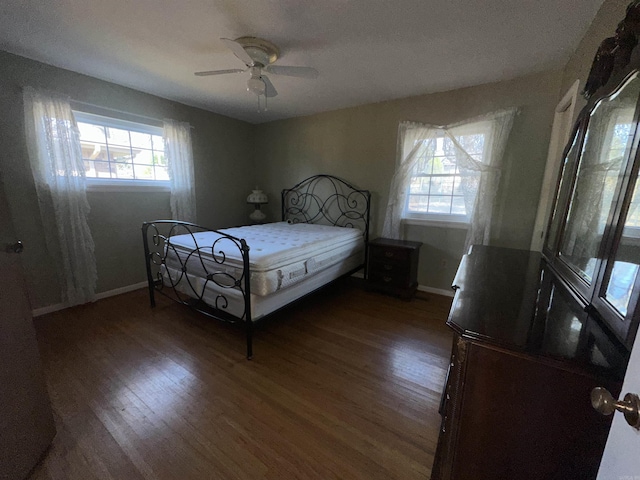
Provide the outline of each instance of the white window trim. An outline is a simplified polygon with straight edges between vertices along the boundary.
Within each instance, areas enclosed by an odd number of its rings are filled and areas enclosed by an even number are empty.
[[[151,192],[149,191],[166,192],[171,192],[171,186],[170,181],[164,180],[136,180],[124,179],[102,178],[86,177],[86,181],[87,191],[94,192],[112,192],[117,191],[122,192],[139,191]]]
[[[86,177],[86,181],[87,191],[92,192],[171,192],[171,184],[170,180],[151,180],[129,179],[104,178]],[[164,131],[163,127],[119,119],[91,113],[74,109],[73,112],[76,122],[96,123],[104,126],[128,130],[160,136],[164,137]]]
[[[416,213],[405,213],[400,221],[407,225],[445,227],[450,228],[469,229],[469,219],[463,215],[454,215],[444,214],[426,213],[422,214]]]
[[[162,127],[153,125],[129,121],[107,116],[95,114],[77,110],[72,110],[76,121],[92,123],[97,123],[108,127],[124,129],[155,135],[163,136],[164,132]]]

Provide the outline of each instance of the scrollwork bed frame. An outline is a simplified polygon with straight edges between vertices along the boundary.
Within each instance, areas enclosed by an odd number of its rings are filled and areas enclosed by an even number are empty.
[[[253,356],[252,342],[254,326],[250,280],[250,245],[243,239],[187,222],[171,220],[157,220],[143,223],[142,231],[148,286],[151,306],[155,307],[155,292],[159,293],[217,320],[244,325],[246,336],[247,359]],[[313,223],[361,229],[365,250],[364,263],[344,275],[349,275],[362,268],[366,268],[366,258],[369,233],[371,195],[369,191],[357,189],[340,178],[324,174],[310,177],[291,188],[282,190],[282,220],[294,223]],[[196,248],[181,257],[171,240],[175,235],[190,234]],[[216,233],[220,237],[210,245],[198,245],[195,234],[206,231]],[[239,293],[243,303],[242,315],[235,315],[227,311],[232,293],[237,298]],[[212,281],[220,291],[212,304],[204,300],[205,286]],[[180,264],[180,269],[175,275],[167,274],[167,258],[172,252]],[[187,267],[195,263],[204,274],[199,277],[205,283],[197,287]],[[229,254],[242,259],[242,269],[229,268],[228,261]],[[180,282],[186,282],[190,290],[187,295],[176,288]],[[259,321],[272,315],[286,304],[264,315]],[[297,301],[311,293],[311,291],[292,301]]]

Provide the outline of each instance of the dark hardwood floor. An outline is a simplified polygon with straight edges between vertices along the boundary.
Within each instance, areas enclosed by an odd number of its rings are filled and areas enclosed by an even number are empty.
[[[161,297],[155,310],[149,307],[145,289],[37,318],[36,329],[59,434],[47,455],[30,479],[298,479],[429,479],[440,419],[437,411],[450,351],[451,334],[444,325],[451,299],[428,294],[409,302],[363,290],[357,280],[346,279],[278,314],[255,333],[254,360],[246,361],[243,333],[238,329],[215,322]]]

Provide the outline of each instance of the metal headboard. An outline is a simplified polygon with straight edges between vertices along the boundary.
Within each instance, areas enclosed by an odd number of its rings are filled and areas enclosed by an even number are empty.
[[[307,178],[291,188],[282,190],[282,220],[297,223],[308,223],[357,228],[363,232],[365,246],[368,242],[369,234],[371,194],[368,190],[357,189],[350,184],[339,178],[331,175],[322,174]]]

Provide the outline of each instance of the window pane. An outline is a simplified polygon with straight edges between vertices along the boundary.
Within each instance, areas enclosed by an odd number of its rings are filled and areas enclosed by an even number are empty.
[[[428,210],[428,203],[429,199],[428,196],[420,195],[410,195],[408,202],[408,211],[416,213],[426,213]]]
[[[456,195],[463,196],[465,192],[464,193],[462,178],[459,174],[454,177],[453,194],[454,195]]]
[[[77,123],[80,134],[80,138],[84,141],[99,143],[106,143],[105,131],[104,127],[96,125],[80,122]]]
[[[425,157],[424,156],[419,158],[414,169],[414,175],[425,174],[431,174],[433,170],[433,156]]]
[[[442,213],[449,214],[451,211],[452,196],[435,196],[431,195],[429,198],[429,213]]]
[[[114,178],[127,179],[133,179],[134,177],[132,164],[128,163],[119,163],[112,166],[112,171]]]
[[[153,155],[151,150],[141,149],[137,149],[133,148],[133,163],[149,165],[153,165]]]
[[[166,157],[165,157],[163,152],[154,151],[153,154],[153,164],[166,167],[167,165]]]
[[[152,149],[152,144],[151,135],[149,134],[132,131],[130,132],[131,138],[131,146],[134,148],[139,148]]]
[[[467,135],[461,136],[457,138],[458,141],[462,146],[464,150],[478,160],[481,160],[480,156],[483,154],[484,146],[484,134],[477,134],[475,135]]]
[[[410,184],[410,194],[429,194],[430,177],[412,177]]]
[[[142,165],[134,164],[133,169],[134,167],[135,178],[142,180],[154,180],[154,167],[151,165]]]
[[[84,166],[88,166],[88,169],[86,175],[93,178],[111,178],[111,174],[109,164],[108,162],[98,161],[86,161]]]
[[[107,141],[109,145],[129,146],[130,144],[129,131],[127,130],[110,127],[107,127]]]
[[[465,198],[456,196],[457,197],[453,197],[452,205],[452,209],[451,213],[453,214],[460,215],[466,215],[466,211],[464,199]]]
[[[456,173],[457,166],[456,163],[456,159],[453,157],[442,157],[440,161],[441,165],[440,172],[437,173],[450,174],[452,175]]]
[[[440,176],[436,177],[431,177],[431,186],[430,195],[453,195],[453,190],[454,176]]]
[[[117,163],[124,163],[131,162],[131,149],[128,147],[122,147],[113,145],[109,145],[108,149],[109,151],[109,161]]]
[[[158,166],[154,167],[155,173],[155,179],[158,180],[170,180],[168,169],[167,167],[156,167]]]
[[[152,145],[154,150],[164,152],[164,140],[162,136],[154,135],[152,135]]]
[[[107,161],[107,148],[106,144],[102,144],[92,143],[81,141],[81,147],[82,155],[83,159],[88,160],[100,160]]]

